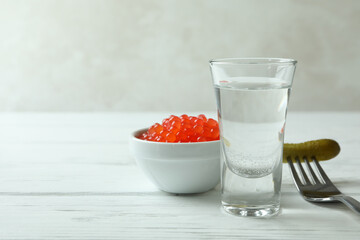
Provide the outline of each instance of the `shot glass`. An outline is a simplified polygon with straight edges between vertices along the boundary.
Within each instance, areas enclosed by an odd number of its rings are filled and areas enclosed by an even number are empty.
[[[280,208],[280,195],[282,175],[282,160],[284,133],[289,97],[296,65],[296,61],[292,59],[268,58],[231,58],[227,59],[215,59],[210,61],[210,65],[217,103],[221,142],[221,195],[222,205],[226,212],[239,216],[268,217],[278,215]]]

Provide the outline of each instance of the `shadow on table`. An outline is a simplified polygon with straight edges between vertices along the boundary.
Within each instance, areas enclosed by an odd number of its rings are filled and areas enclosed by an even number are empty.
[[[281,208],[284,209],[289,210],[295,215],[302,215],[306,213],[307,217],[317,215],[320,213],[318,212],[314,212],[314,208],[318,208],[325,209],[332,212],[332,213],[337,214],[341,212],[349,214],[354,216],[355,218],[360,216],[356,214],[342,203],[340,202],[330,202],[318,203],[306,201],[299,193],[290,193],[286,194],[283,194],[281,201]]]
[[[203,193],[187,194],[176,194],[168,193],[164,192],[164,194],[177,198],[179,200],[181,199],[184,203],[187,202],[195,204],[198,203],[204,206],[213,205],[213,206],[220,205],[221,199],[221,197],[220,192],[218,186],[213,189]]]

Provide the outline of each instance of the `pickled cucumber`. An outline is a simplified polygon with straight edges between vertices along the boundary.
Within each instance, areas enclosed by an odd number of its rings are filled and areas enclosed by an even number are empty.
[[[286,159],[290,156],[293,161],[297,156],[302,162],[304,156],[311,161],[311,157],[316,157],[316,159],[320,161],[327,160],[331,159],[338,155],[340,151],[340,147],[338,143],[334,140],[330,139],[320,139],[318,140],[308,141],[306,142],[293,144],[285,143],[283,151],[283,162],[286,163]]]

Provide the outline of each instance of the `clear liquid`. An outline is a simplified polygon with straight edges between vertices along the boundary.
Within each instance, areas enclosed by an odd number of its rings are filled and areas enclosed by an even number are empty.
[[[219,86],[215,86],[219,115],[221,137],[223,169],[222,180],[222,200],[225,210],[243,212],[239,214],[260,215],[259,209],[268,209],[263,212],[266,216],[266,211],[277,212],[279,208],[282,164],[283,133],[290,89],[286,84],[277,79],[259,78],[249,78],[223,82]],[[252,213],[244,210],[253,209]]]

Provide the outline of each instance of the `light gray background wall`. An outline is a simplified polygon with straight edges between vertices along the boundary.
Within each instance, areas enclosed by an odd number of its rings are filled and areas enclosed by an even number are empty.
[[[0,0],[0,111],[135,111],[144,110],[167,111],[198,111],[215,109],[215,102],[207,63],[209,59],[223,57],[281,57],[294,58],[299,61],[294,83],[290,106],[290,110],[360,110],[360,0],[275,0],[271,1],[259,0],[103,0],[29,0],[25,1],[11,0]]]

